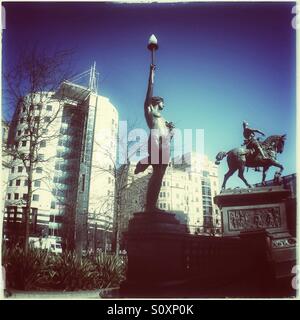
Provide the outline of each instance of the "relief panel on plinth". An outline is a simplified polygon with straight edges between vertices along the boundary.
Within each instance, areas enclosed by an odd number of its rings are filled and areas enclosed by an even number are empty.
[[[267,228],[265,229],[277,228],[281,228],[282,224],[280,212],[280,207],[269,207],[265,208],[241,209],[228,210],[228,223],[229,231],[236,231],[253,230]]]

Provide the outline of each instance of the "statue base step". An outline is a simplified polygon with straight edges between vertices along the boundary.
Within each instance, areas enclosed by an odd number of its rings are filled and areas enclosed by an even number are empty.
[[[128,231],[125,235],[127,242],[128,268],[126,280],[122,283],[120,291],[122,296],[151,296],[155,291],[157,295],[159,291],[175,283],[179,284],[183,281],[185,272],[185,266],[183,256],[184,250],[183,246],[184,242],[183,239],[187,234],[187,226],[182,224],[176,219],[175,214],[167,212],[137,212],[129,222]]]

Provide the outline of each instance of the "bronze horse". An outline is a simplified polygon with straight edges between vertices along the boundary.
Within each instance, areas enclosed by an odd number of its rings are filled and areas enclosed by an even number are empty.
[[[263,159],[260,154],[254,154],[252,149],[246,149],[245,147],[241,147],[233,149],[228,152],[220,152],[217,154],[215,163],[218,165],[223,158],[227,156],[227,161],[229,170],[224,176],[223,184],[222,185],[222,189],[225,189],[227,180],[238,170],[238,175],[241,180],[250,188],[252,187],[247,181],[244,176],[244,171],[245,167],[253,167],[251,168],[263,167],[262,184],[265,184],[266,173],[270,166],[274,166],[279,168],[281,170],[275,173],[277,178],[280,176],[284,168],[276,159],[277,153],[282,153],[284,148],[284,144],[286,139],[286,135],[272,135],[261,142],[261,146],[267,159]]]

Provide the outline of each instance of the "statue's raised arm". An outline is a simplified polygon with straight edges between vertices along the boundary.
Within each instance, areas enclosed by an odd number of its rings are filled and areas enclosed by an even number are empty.
[[[150,69],[148,81],[148,86],[145,101],[144,105],[146,109],[151,103],[151,100],[153,96],[154,78],[154,71],[156,67],[155,65],[151,64],[150,67]]]
[[[264,136],[266,135],[260,130],[256,129],[252,129],[253,132],[258,133]]]
[[[150,69],[148,81],[148,86],[144,104],[144,111],[146,120],[149,127],[150,128],[152,127],[151,110],[152,99],[153,95],[154,81],[154,77],[155,65],[151,64],[150,67]]]

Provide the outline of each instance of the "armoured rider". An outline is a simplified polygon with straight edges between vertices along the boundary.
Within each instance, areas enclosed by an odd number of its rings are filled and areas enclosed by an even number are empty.
[[[265,136],[265,134],[261,131],[257,129],[253,129],[249,127],[249,124],[245,121],[243,121],[243,135],[245,139],[244,141],[244,145],[249,149],[253,148],[255,151],[255,155],[260,154],[262,158],[263,159],[267,159],[261,146],[258,140],[256,139],[255,134],[256,133],[258,133],[262,135],[263,136]]]

